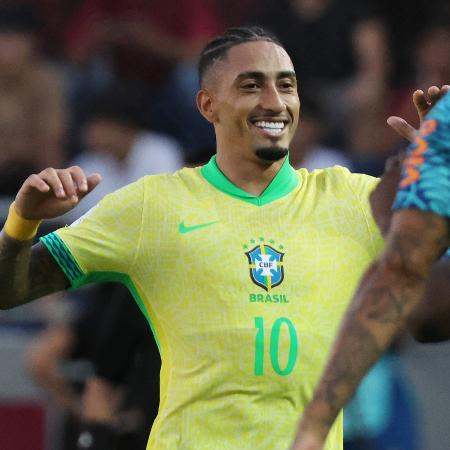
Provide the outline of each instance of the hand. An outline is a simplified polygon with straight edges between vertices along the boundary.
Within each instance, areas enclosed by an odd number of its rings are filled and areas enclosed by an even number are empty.
[[[17,213],[24,218],[34,220],[39,220],[52,218],[60,216],[74,208],[81,200],[85,196],[93,190],[101,182],[101,176],[96,173],[86,177],[83,171],[80,167],[74,166],[67,169],[60,169],[48,168],[39,173],[29,176],[22,186],[17,195],[15,201],[15,208]]]
[[[421,90],[416,90],[413,94],[413,101],[420,120],[420,125],[423,121],[425,116],[440,98],[446,93],[450,91],[450,85],[443,85],[440,89],[436,86],[429,87],[427,91],[427,95]],[[414,141],[417,130],[403,119],[396,116],[391,116],[387,119],[387,123],[400,135],[405,138],[410,142]]]

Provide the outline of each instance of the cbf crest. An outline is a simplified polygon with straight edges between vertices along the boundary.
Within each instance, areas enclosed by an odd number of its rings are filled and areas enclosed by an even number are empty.
[[[245,253],[248,259],[249,265],[249,270],[251,279],[255,284],[268,291],[282,283],[284,278],[284,264],[283,260],[284,254],[276,249],[274,240],[268,242],[272,245],[264,244],[264,239],[260,238],[259,244],[255,239],[250,240],[251,244],[256,244],[253,249]],[[278,247],[281,251],[284,247],[279,245]],[[249,248],[249,245],[244,245],[244,248]]]

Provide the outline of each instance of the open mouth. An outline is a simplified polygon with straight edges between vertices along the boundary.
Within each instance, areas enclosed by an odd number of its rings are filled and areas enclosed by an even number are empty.
[[[281,120],[259,120],[254,122],[253,120],[252,125],[264,132],[266,134],[272,136],[278,136],[282,134],[286,127],[287,123]]]

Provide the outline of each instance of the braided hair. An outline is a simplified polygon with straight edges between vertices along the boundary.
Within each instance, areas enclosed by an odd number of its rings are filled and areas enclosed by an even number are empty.
[[[209,42],[201,53],[198,65],[198,74],[200,82],[202,86],[204,77],[209,68],[219,61],[225,58],[229,49],[237,45],[249,42],[260,41],[265,41],[273,43],[283,48],[283,46],[277,37],[261,27],[255,26],[244,26],[240,27],[233,27],[226,30],[224,34],[213,39]]]

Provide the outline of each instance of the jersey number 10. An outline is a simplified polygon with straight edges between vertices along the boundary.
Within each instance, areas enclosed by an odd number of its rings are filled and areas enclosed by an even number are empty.
[[[270,334],[270,359],[273,370],[278,374],[283,376],[291,373],[295,366],[298,352],[298,337],[294,326],[290,320],[284,317],[281,317],[276,320],[273,325]],[[255,325],[257,332],[255,342],[255,355],[254,374],[258,376],[264,374],[264,357],[265,353],[264,332],[264,319],[261,317],[255,317]],[[285,367],[281,369],[279,359],[279,341],[282,325],[286,325],[289,333],[290,342],[288,359]]]

